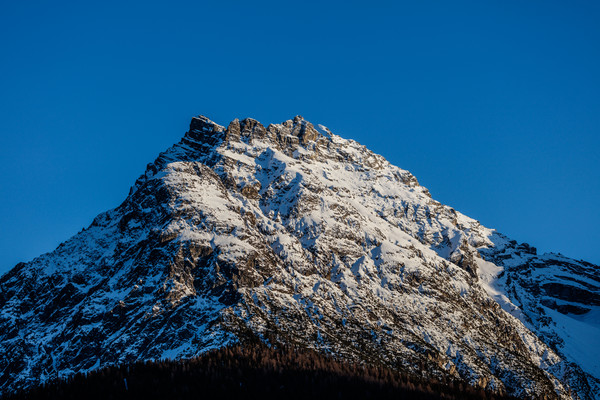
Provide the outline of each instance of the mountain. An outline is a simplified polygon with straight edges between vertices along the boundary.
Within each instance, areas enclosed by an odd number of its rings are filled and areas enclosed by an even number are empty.
[[[454,377],[492,391],[525,397],[599,399],[600,395],[600,267],[554,254],[537,255],[533,246],[520,244],[435,200],[414,176],[351,140],[342,139],[323,126],[315,126],[301,117],[265,127],[254,119],[233,120],[226,129],[201,116],[193,119],[186,135],[148,166],[121,205],[96,217],[91,225],[52,251],[26,263],[20,263],[0,278],[0,388],[4,393],[50,380],[113,365],[145,360],[189,358],[231,344],[259,340],[272,346],[292,345],[311,349],[351,362],[387,366],[419,377]]]

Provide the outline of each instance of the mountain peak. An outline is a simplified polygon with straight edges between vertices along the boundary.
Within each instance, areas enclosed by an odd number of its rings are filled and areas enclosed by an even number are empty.
[[[99,215],[90,226],[52,251],[14,269],[0,278],[0,359],[0,391],[26,387],[57,377],[137,360],[191,357],[230,343],[259,340],[274,346],[295,344],[333,354],[344,360],[393,367],[419,376],[456,378],[495,391],[530,397],[567,398],[571,389],[587,400],[600,387],[597,345],[583,349],[562,325],[576,313],[576,330],[593,338],[594,326],[585,324],[584,316],[600,313],[598,267],[555,255],[541,255],[433,199],[409,172],[396,167],[355,141],[344,139],[299,117],[266,127],[253,118],[233,119],[226,128],[201,115],[192,119],[188,133],[150,164],[122,205]]]
[[[189,130],[184,139],[190,139],[197,142],[206,142],[215,145],[218,139],[228,142],[243,142],[247,143],[257,140],[266,141],[279,148],[284,148],[288,151],[293,151],[299,146],[305,146],[322,138],[329,139],[330,133],[326,130],[316,130],[313,124],[298,115],[279,124],[270,124],[266,127],[254,118],[245,118],[241,120],[237,118],[231,121],[226,128],[201,115],[192,119]]]

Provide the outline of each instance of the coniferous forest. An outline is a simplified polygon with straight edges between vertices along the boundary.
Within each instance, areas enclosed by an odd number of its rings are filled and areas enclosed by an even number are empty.
[[[109,367],[86,374],[78,374],[66,380],[58,380],[30,390],[3,396],[2,400],[67,399],[207,399],[228,398],[295,399],[465,399],[508,399],[512,397],[493,393],[467,385],[463,382],[428,380],[400,373],[389,368],[365,366],[339,361],[311,350],[292,348],[273,349],[261,344],[247,344],[243,346],[231,346],[209,352],[193,359],[136,363],[131,365]]]

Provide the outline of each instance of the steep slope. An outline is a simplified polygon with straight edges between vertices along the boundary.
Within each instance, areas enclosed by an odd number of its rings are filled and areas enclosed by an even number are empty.
[[[594,360],[581,353],[581,345],[594,346],[598,336],[580,342],[564,321],[581,324],[591,336],[598,325],[599,267],[553,255],[537,256],[531,247],[519,244],[438,202],[411,175],[353,141],[343,139],[298,117],[266,128],[254,120],[233,121],[226,129],[203,117],[194,118],[186,136],[147,167],[122,205],[97,217],[91,226],[50,252],[26,264],[20,264],[0,279],[0,364],[2,390],[24,387],[55,377],[108,365],[146,359],[190,357],[212,348],[257,337],[271,344],[295,343],[355,361],[388,366],[431,377],[449,375],[495,390],[517,395],[567,397],[572,390],[584,399],[598,395],[598,369]]]

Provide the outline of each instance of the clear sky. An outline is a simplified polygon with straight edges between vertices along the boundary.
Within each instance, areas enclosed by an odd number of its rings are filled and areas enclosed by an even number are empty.
[[[118,205],[147,164],[184,134],[193,115],[203,114],[223,125],[235,118],[253,117],[266,124],[281,122],[298,114],[313,122],[323,124],[344,137],[355,139],[399,166],[412,172],[436,199],[519,241],[529,242],[540,249],[600,263],[600,3],[596,1],[485,1],[303,2],[151,1],[139,2],[5,1],[0,11],[0,272],[52,249],[90,223],[96,214]]]

